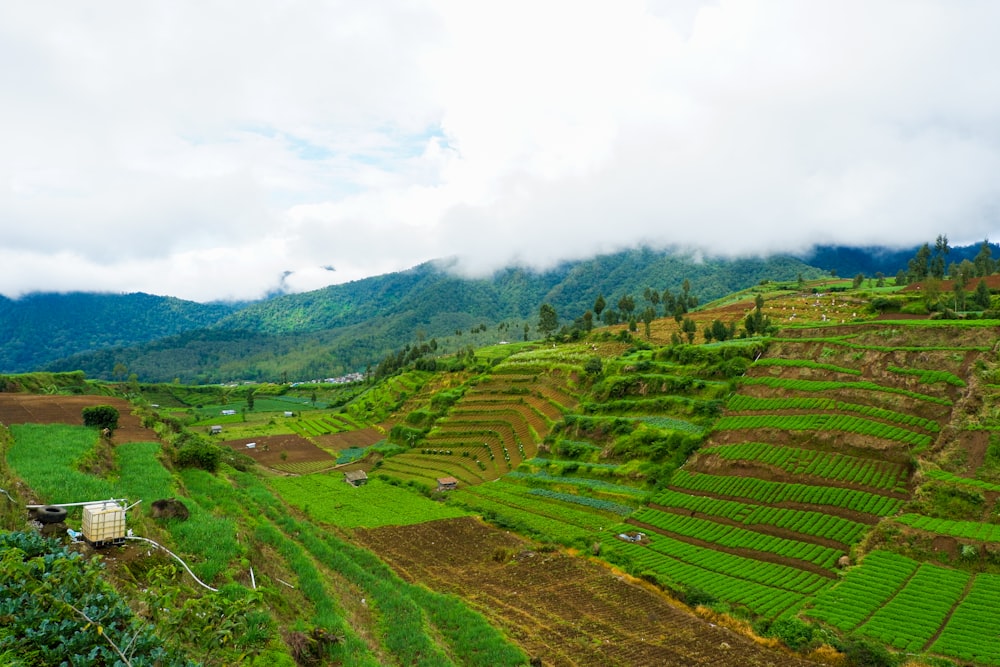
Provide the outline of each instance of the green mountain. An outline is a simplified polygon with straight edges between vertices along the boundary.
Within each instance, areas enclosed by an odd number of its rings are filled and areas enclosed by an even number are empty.
[[[645,290],[680,292],[686,281],[692,294],[703,303],[765,280],[795,280],[800,274],[807,278],[819,275],[820,270],[788,257],[717,260],[639,248],[560,265],[545,272],[511,267],[486,278],[464,278],[450,271],[447,263],[429,262],[408,270],[337,285],[305,293],[280,296],[228,311],[222,306],[206,313],[205,322],[162,332],[106,345],[86,345],[72,351],[61,347],[62,357],[4,366],[8,371],[27,371],[41,367],[53,371],[82,370],[90,377],[110,379],[115,369],[125,367],[144,381],[219,382],[233,380],[294,380],[323,378],[366,369],[391,351],[419,339],[436,338],[445,351],[507,339],[535,336],[539,307],[546,302],[555,308],[562,324],[569,324],[592,308],[597,296],[603,294],[611,310],[622,296],[631,295],[641,312],[649,303],[641,304]]]
[[[210,326],[237,307],[217,304],[210,305],[141,293],[123,294],[73,293],[63,294],[44,293],[29,295],[17,300],[0,297],[0,372],[28,372],[53,361],[81,352],[141,344],[181,332]]]

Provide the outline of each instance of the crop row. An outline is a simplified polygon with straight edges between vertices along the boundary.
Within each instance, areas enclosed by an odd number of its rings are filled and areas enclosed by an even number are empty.
[[[903,514],[895,519],[901,523],[919,529],[940,534],[986,542],[1000,542],[1000,525],[971,521],[954,520],[930,517],[917,514]]]
[[[554,491],[549,489],[535,488],[528,491],[528,494],[548,498],[616,514],[623,516],[627,516],[633,512],[635,508],[610,501],[592,497]]]
[[[892,645],[898,649],[910,652],[920,651],[923,647],[938,631],[951,609],[962,595],[970,578],[969,573],[924,563],[897,594],[874,613],[868,621],[856,631],[861,634],[877,639]]]
[[[704,428],[689,421],[665,416],[646,416],[634,418],[635,420],[657,428],[673,430],[695,434],[699,434],[703,432]]]
[[[526,513],[534,514],[590,530],[599,531],[609,524],[607,514],[613,513],[611,510],[594,506],[584,506],[579,503],[568,503],[560,499],[542,498],[531,494],[530,490],[520,486],[507,484],[502,481],[494,484],[480,485],[466,491],[471,494],[483,497],[515,507]]]
[[[637,488],[596,479],[581,477],[555,476],[544,472],[530,473],[515,471],[508,474],[506,478],[518,479],[530,484],[564,485],[580,487],[615,495],[623,495],[641,497],[647,493]]]
[[[804,599],[803,594],[785,590],[724,574],[674,558],[637,544],[614,540],[614,549],[623,554],[632,562],[634,571],[638,574],[650,572],[664,583],[674,582],[681,585],[702,590],[719,599],[746,606],[763,617],[773,618]]]
[[[777,482],[747,477],[709,475],[678,470],[671,479],[671,486],[679,488],[731,497],[744,498],[764,504],[775,504],[785,502],[831,506],[879,516],[889,516],[898,510],[902,502],[898,499],[858,490],[835,487]]]
[[[778,537],[747,529],[693,517],[664,512],[650,508],[644,508],[634,513],[633,518],[661,530],[685,537],[698,539],[713,543],[726,548],[751,550],[769,553],[810,563],[818,566],[832,569],[843,552],[839,550],[812,543]]]
[[[724,518],[750,526],[757,525],[770,525],[806,535],[810,535],[848,544],[854,543],[868,527],[864,524],[821,512],[787,509],[722,499],[706,496],[696,496],[670,490],[665,490],[656,495],[651,502],[656,505],[687,510]]]
[[[756,442],[746,442],[730,445],[721,445],[701,450],[706,454],[713,454],[728,460],[758,461],[778,468],[795,475],[808,475],[889,490],[905,490],[907,474],[905,466],[895,463],[850,456],[845,454],[800,448],[772,445]]]
[[[766,376],[760,377],[746,376],[740,381],[745,385],[760,385],[780,389],[787,389],[795,391],[817,392],[830,391],[842,389],[892,393],[923,401],[946,406],[951,406],[953,402],[948,399],[898,388],[885,386],[869,381],[850,381],[846,382],[817,380],[793,379]]]
[[[828,371],[858,376],[862,374],[860,370],[802,359],[793,359],[778,357],[772,358],[762,358],[755,362],[754,366],[775,366],[784,367],[805,368]]]
[[[861,565],[848,570],[845,578],[832,587],[821,592],[814,598],[812,608],[805,612],[809,617],[826,622],[845,632],[852,630],[885,604],[908,580],[918,568],[919,562],[888,551],[873,551],[866,556]]]
[[[310,474],[315,472],[333,467],[335,465],[335,461],[331,459],[319,461],[281,462],[271,465],[273,469],[297,474]]]
[[[965,485],[992,491],[1000,491],[1000,484],[987,482],[980,480],[967,478],[939,469],[928,469],[923,472],[926,476],[936,480]]]
[[[906,375],[916,376],[921,384],[945,383],[959,387],[963,387],[967,385],[961,378],[947,371],[941,370],[934,370],[907,368],[890,366],[886,369],[894,373]]]
[[[963,660],[996,664],[1000,662],[1000,642],[997,638],[997,630],[1000,626],[1000,607],[997,603],[1000,598],[1000,575],[983,573],[976,576],[968,593],[958,604],[940,636],[931,647],[933,651],[957,657]]]
[[[770,428],[800,431],[840,431],[891,440],[920,448],[928,447],[934,439],[927,435],[899,427],[856,416],[833,414],[793,415],[765,414],[763,415],[734,415],[721,417],[714,427],[719,430],[753,429]]]
[[[548,540],[566,544],[590,541],[594,531],[560,520],[539,514],[525,511],[522,507],[499,501],[477,493],[473,493],[468,489],[451,492],[451,497],[454,502],[482,515],[484,519],[495,522],[499,525]],[[477,491],[486,485],[480,485]]]
[[[914,427],[935,433],[939,432],[940,426],[936,421],[913,415],[868,405],[853,404],[829,398],[801,397],[773,398],[762,398],[739,394],[734,394],[727,403],[727,409],[734,411],[768,411],[791,410],[826,411],[855,412],[868,417]]]
[[[772,587],[809,595],[815,593],[831,583],[831,579],[809,571],[777,563],[772,563],[699,546],[663,535],[656,534],[649,537],[648,547],[673,558],[729,576],[744,579]]]

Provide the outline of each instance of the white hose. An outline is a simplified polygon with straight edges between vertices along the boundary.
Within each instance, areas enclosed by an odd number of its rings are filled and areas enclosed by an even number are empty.
[[[199,584],[203,587],[213,592],[218,592],[218,589],[212,587],[206,584],[199,579],[182,559],[165,547],[150,539],[136,536],[127,536],[123,538],[125,539],[145,541],[161,549],[177,560],[194,579]]]

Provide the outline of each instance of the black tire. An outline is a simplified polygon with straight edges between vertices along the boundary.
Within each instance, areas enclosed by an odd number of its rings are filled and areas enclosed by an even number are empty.
[[[38,508],[36,511],[36,519],[42,523],[59,523],[64,521],[68,511],[62,507],[51,505],[47,505]]]

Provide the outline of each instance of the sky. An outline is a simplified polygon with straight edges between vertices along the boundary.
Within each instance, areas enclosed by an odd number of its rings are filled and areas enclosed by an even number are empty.
[[[278,291],[301,292],[444,259],[464,275],[484,275],[510,264],[546,270],[558,263],[642,245],[705,256],[747,256],[802,252],[814,244],[913,246],[946,234],[953,246],[1000,238],[1000,39],[1000,3],[990,0],[595,0],[379,0],[375,2],[276,0],[174,0],[162,2],[52,0],[0,3],[0,294],[12,298],[36,291],[143,292],[198,301],[258,299]]]

